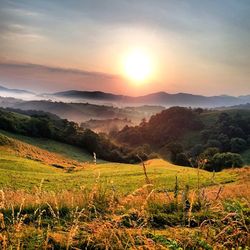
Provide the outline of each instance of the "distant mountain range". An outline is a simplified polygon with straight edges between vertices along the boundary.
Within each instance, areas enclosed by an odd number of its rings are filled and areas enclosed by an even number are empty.
[[[0,97],[2,93],[8,93],[9,95],[13,94],[17,98],[18,94],[23,95],[25,94],[34,95],[34,99],[40,98],[41,99],[52,99],[60,100],[64,101],[65,99],[70,100],[73,102],[87,102],[110,103],[110,104],[119,103],[125,105],[161,105],[166,107],[173,106],[180,106],[203,107],[215,107],[228,106],[239,105],[243,104],[250,103],[250,95],[238,96],[239,97],[225,95],[211,96],[196,95],[185,93],[170,94],[165,92],[159,92],[146,95],[142,96],[132,97],[133,96],[120,95],[98,91],[86,91],[72,90],[60,92],[44,94],[37,95],[29,91],[18,89],[11,89],[4,87],[0,86]]]
[[[0,87],[0,95],[1,93],[2,92],[6,92],[16,94],[33,94],[35,93],[26,90],[16,89],[12,89],[1,86]]]
[[[85,91],[69,90],[71,91],[58,92],[49,95],[54,96],[75,99],[92,100],[96,100],[110,102],[116,102],[134,104],[145,104],[156,105],[173,106],[177,106],[208,107],[228,106],[244,104],[250,102],[250,95],[242,96],[237,97],[224,95],[207,97],[207,96],[189,94],[185,93],[170,94],[165,92],[159,92],[146,95],[142,96],[134,97],[122,95],[118,95],[97,91]]]

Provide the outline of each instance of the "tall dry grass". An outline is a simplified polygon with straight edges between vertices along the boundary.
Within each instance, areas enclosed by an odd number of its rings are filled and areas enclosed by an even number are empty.
[[[96,178],[95,186],[90,190],[83,187],[76,191],[63,191],[59,193],[43,191],[42,184],[30,191],[6,189],[0,190],[0,249],[224,249],[246,247],[250,244],[249,234],[250,214],[249,197],[249,179],[245,176],[249,175],[249,168],[237,170],[239,182],[223,185],[215,185],[211,187],[202,188],[197,172],[197,188],[192,190],[187,186],[183,190],[179,190],[178,177],[173,185],[175,192],[161,191],[155,189],[153,184],[147,184],[127,195],[121,195],[113,188],[109,189]]]

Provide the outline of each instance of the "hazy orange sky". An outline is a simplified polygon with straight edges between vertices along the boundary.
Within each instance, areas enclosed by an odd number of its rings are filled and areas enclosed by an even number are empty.
[[[133,95],[139,95],[159,91],[165,91],[170,93],[183,92],[208,95],[229,94],[233,95],[250,94],[250,1],[240,0],[188,0],[136,0],[77,0],[70,1],[60,0],[0,0],[0,84],[8,87],[23,88],[41,92],[53,91],[69,89],[96,90]],[[154,70],[150,78],[141,84],[135,84],[124,76],[123,60],[129,52],[135,48],[144,49],[150,57]]]

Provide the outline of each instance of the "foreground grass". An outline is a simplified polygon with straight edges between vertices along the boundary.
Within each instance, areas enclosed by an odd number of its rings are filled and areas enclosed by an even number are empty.
[[[239,178],[237,182],[225,185],[216,185],[209,187],[191,189],[187,186],[182,191],[179,187],[178,181],[174,186],[175,192],[158,191],[153,184],[146,185],[128,194],[120,194],[114,189],[102,184],[98,178],[90,191],[85,188],[79,190],[63,191],[57,193],[49,191],[45,191],[41,185],[29,191],[6,189],[0,191],[0,249],[7,249],[147,249],[248,249],[250,241],[249,236],[250,214],[249,199],[250,195],[249,182],[249,169],[245,168],[241,170],[235,170]]]

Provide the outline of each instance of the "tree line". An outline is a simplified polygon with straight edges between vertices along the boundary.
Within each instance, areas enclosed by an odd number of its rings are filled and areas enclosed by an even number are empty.
[[[109,161],[128,163],[135,163],[139,161],[137,154],[143,150],[139,147],[133,148],[120,146],[114,143],[104,134],[98,134],[88,129],[83,129],[76,123],[65,119],[61,119],[57,116],[46,112],[32,111],[25,111],[11,110],[0,109],[0,129],[28,136],[46,138],[51,139],[83,148],[91,154],[96,153],[97,157]],[[145,156],[142,156],[145,160]]]

